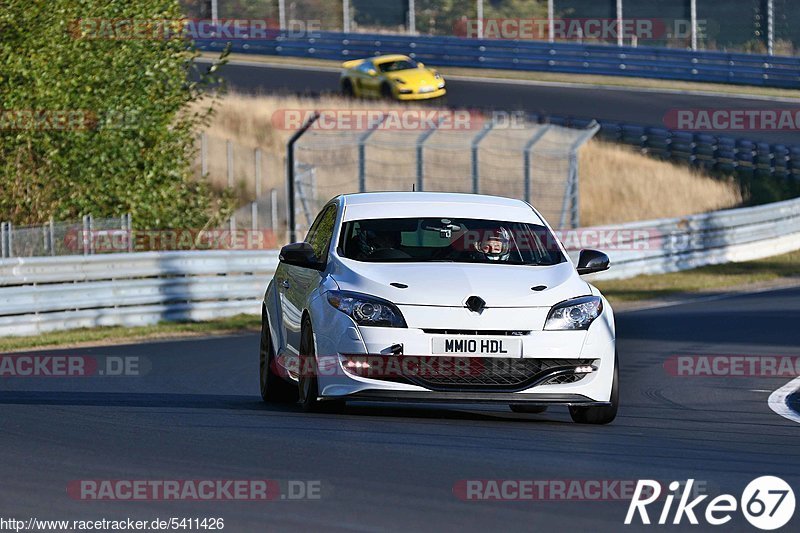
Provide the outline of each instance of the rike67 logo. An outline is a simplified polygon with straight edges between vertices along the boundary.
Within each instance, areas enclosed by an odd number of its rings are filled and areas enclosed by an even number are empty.
[[[699,524],[698,516],[704,519],[707,524],[716,526],[723,525],[731,521],[738,509],[751,525],[762,530],[775,530],[787,524],[792,518],[795,508],[795,498],[792,488],[783,479],[773,476],[762,476],[751,481],[744,490],[739,501],[731,494],[721,494],[706,502],[708,495],[699,495],[690,500],[694,479],[687,480],[685,484],[675,481],[669,484],[666,496],[662,498],[662,485],[656,480],[639,480],[625,519],[625,524],[629,525],[635,522],[637,517],[645,525],[651,524],[651,517],[648,513],[648,506],[657,502],[649,511],[658,511],[658,506],[664,501],[659,514],[652,518],[659,525],[670,523],[674,525],[681,524],[684,519],[693,525]],[[673,511],[673,504],[677,498],[678,502]],[[677,492],[683,487],[682,493]]]

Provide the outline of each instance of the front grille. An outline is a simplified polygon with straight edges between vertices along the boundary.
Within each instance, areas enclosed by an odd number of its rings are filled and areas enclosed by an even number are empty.
[[[553,380],[567,376],[577,381],[586,375],[571,372],[578,366],[592,365],[595,360],[510,358],[492,358],[433,356],[422,357],[410,356],[366,356],[350,355],[343,362],[346,370],[360,377],[412,384],[436,391],[519,391],[542,383],[555,384]]]
[[[530,330],[476,330],[454,329],[423,329],[424,332],[428,334],[457,335],[484,336],[524,336],[530,334]]]

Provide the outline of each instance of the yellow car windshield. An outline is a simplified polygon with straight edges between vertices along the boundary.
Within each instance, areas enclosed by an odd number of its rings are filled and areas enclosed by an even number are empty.
[[[414,61],[410,59],[405,59],[403,60],[391,61],[384,63],[379,64],[378,66],[381,72],[385,73],[392,72],[415,69],[418,68],[418,64]]]

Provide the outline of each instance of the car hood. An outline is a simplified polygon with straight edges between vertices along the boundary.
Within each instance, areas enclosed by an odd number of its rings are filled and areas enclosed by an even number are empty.
[[[486,302],[486,307],[548,307],[573,297],[591,294],[589,285],[580,278],[572,265],[567,262],[552,266],[521,266],[454,263],[366,263],[340,258],[331,275],[341,289],[378,296],[399,305],[418,305],[456,307],[463,307],[470,296],[478,296]],[[408,288],[395,287],[392,283],[404,285]]]
[[[392,80],[401,79],[408,84],[416,85],[419,84],[432,84],[436,83],[435,74],[431,71],[427,69],[410,69],[401,71],[391,72],[385,74],[387,78]]]

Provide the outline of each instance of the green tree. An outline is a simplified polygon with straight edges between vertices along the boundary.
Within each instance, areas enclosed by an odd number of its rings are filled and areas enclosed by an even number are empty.
[[[124,20],[179,20],[182,12],[177,0],[5,0],[0,19],[0,218],[20,224],[45,222],[51,215],[58,219],[72,219],[87,213],[100,217],[132,213],[138,228],[201,227],[224,220],[232,207],[230,196],[216,197],[205,183],[192,180],[193,140],[198,125],[209,116],[211,103],[202,111],[190,111],[191,105],[201,99],[211,80],[211,72],[190,77],[195,53],[191,43],[181,38],[164,39],[127,34],[119,23]]]

